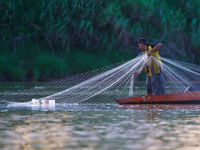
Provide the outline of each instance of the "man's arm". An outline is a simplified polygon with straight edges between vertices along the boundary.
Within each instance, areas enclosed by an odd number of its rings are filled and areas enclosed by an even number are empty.
[[[142,67],[142,68],[134,72],[134,76],[137,77],[141,72],[145,70],[145,67]]]
[[[160,50],[158,49],[162,48],[163,44],[162,46],[162,43],[158,43],[158,45],[157,43],[155,47],[151,49],[152,50],[148,52],[147,55],[150,56],[151,56],[151,54],[155,51]]]

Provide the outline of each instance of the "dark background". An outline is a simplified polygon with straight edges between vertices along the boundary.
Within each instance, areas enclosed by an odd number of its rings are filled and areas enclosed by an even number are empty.
[[[0,0],[0,81],[33,81],[46,80],[54,78],[61,78],[66,76],[99,68],[134,58],[140,52],[137,46],[137,40],[141,37],[145,37],[151,42],[162,42],[165,46],[160,50],[161,56],[198,64],[200,63],[200,37],[200,0]]]

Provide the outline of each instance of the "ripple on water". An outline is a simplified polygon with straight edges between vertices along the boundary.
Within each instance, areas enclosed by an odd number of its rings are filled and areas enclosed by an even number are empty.
[[[199,139],[200,141],[200,112],[199,106],[193,105],[139,105],[129,106],[107,105],[78,105],[56,104],[55,109],[37,108],[38,109],[31,107],[29,103],[23,104],[18,103],[16,104],[0,104],[0,148],[11,149],[91,149],[159,149],[200,148]]]

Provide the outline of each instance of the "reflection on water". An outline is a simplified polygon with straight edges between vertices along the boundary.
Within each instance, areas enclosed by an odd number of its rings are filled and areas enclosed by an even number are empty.
[[[50,149],[91,150],[95,149],[100,150],[110,150],[155,149],[200,149],[200,105],[146,105],[120,106],[116,104],[108,105],[104,104],[100,105],[70,105],[57,103],[55,107],[43,106],[32,106],[27,97],[24,97],[24,99],[17,102],[21,102],[25,99],[26,103],[19,103],[8,101],[0,101],[0,149],[11,150],[19,150],[24,149],[31,150],[36,149],[43,150]],[[1,95],[9,94],[15,97],[16,94],[21,93],[21,90],[17,93],[12,92],[19,88],[23,89],[26,87],[19,84],[2,84],[0,88]],[[27,95],[33,95],[48,94],[40,91],[42,89],[37,87],[44,87],[44,84],[28,85],[32,89],[36,89],[27,91]]]
[[[200,148],[200,105],[137,105],[133,106],[103,105],[57,105],[53,111],[36,110],[31,107],[19,106],[9,106],[1,105],[0,122],[0,148],[8,150],[19,149],[70,149],[92,149],[141,149],[189,149]]]

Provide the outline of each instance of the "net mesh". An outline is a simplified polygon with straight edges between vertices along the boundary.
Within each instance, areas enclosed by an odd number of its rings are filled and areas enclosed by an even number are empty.
[[[145,54],[140,54],[135,58],[126,62],[119,64],[117,64],[100,69],[85,73],[80,74],[65,78],[61,80],[53,81],[41,86],[39,85],[25,86],[22,88],[12,92],[3,92],[1,95],[1,102],[8,101],[22,102],[29,101],[33,98],[40,99],[47,99],[51,100],[52,99],[56,100],[56,103],[115,103],[115,100],[127,97],[141,96],[146,94],[146,86],[144,80],[140,80],[133,74],[137,71],[143,68],[153,60],[157,61],[159,63],[154,57],[150,57]],[[165,85],[166,94],[171,93],[189,92],[193,90],[199,90],[200,80],[200,66],[184,62],[173,60],[161,57],[163,69],[163,72],[162,72]]]

